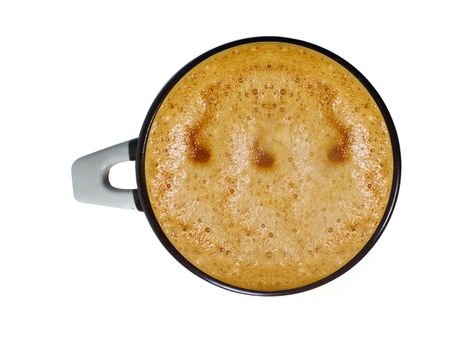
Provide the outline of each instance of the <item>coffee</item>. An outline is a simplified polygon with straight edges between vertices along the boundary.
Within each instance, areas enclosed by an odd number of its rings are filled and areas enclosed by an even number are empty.
[[[285,290],[306,285],[321,279],[338,270],[357,254],[370,239],[384,214],[392,186],[393,164],[391,144],[384,118],[372,97],[358,79],[337,62],[314,50],[293,44],[278,42],[261,42],[241,45],[227,49],[205,59],[183,76],[169,92],[157,112],[150,130],[145,157],[145,177],[151,205],[162,229],[175,248],[194,265],[210,276],[237,287],[261,291]]]

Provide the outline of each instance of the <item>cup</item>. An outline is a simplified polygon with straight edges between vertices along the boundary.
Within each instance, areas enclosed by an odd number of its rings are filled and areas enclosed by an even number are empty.
[[[110,147],[85,156],[78,159],[72,164],[72,178],[74,197],[81,202],[96,204],[113,207],[143,211],[157,237],[171,255],[180,263],[197,276],[217,286],[232,291],[252,295],[270,296],[291,294],[305,291],[315,288],[331,281],[346,272],[363,258],[372,248],[383,232],[392,214],[397,198],[400,183],[401,169],[401,159],[398,139],[395,127],[388,110],[380,96],[371,84],[359,71],[346,61],[328,50],[307,42],[283,37],[271,37],[256,37],[239,40],[225,44],[208,51],[191,61],[176,73],[161,90],[152,104],[142,125],[139,137]],[[387,127],[392,146],[393,160],[393,176],[392,185],[386,209],[379,224],[371,237],[358,254],[336,271],[317,281],[301,287],[284,290],[261,291],[242,288],[228,284],[205,273],[188,260],[177,250],[164,233],[154,213],[149,200],[145,177],[145,154],[149,131],[157,111],[167,95],[178,81],[195,66],[209,57],[224,50],[240,45],[261,42],[280,42],[293,44],[314,50],[328,57],[343,66],[360,81],[374,99],[382,114]],[[109,172],[112,166],[118,163],[135,160],[137,188],[132,190],[115,188],[109,183]]]

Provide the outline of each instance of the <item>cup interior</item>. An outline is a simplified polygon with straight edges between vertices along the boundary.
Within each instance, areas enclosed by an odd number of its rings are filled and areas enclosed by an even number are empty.
[[[391,216],[396,202],[400,184],[401,168],[401,159],[398,139],[395,127],[389,112],[380,96],[367,79],[355,68],[348,62],[331,52],[313,44],[294,39],[279,37],[256,37],[239,40],[219,46],[201,55],[190,62],[174,75],[158,94],[149,110],[140,132],[136,156],[136,168],[139,198],[143,209],[149,222],[157,237],[175,259],[193,273],[203,279],[215,285],[228,290],[245,294],[268,296],[292,294],[312,289],[331,281],[346,272],[362,259],[371,249],[384,231]],[[378,226],[369,240],[355,256],[338,270],[315,282],[298,288],[268,291],[245,289],[221,281],[205,273],[184,257],[175,247],[164,233],[151,206],[145,175],[145,157],[148,140],[149,131],[159,108],[170,91],[183,76],[194,67],[209,57],[224,50],[240,45],[258,42],[280,42],[289,43],[305,47],[323,54],[343,66],[360,81],[372,97],[380,110],[387,127],[391,144],[393,160],[393,171],[392,184],[388,202],[384,213]]]

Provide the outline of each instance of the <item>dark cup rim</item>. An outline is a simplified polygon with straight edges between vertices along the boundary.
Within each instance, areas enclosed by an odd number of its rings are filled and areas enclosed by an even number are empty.
[[[206,52],[191,61],[179,70],[165,85],[159,93],[152,104],[143,123],[139,137],[136,158],[136,170],[138,193],[142,208],[151,226],[159,240],[172,256],[187,269],[199,277],[217,286],[227,290],[248,295],[267,296],[275,296],[293,294],[310,290],[325,284],[342,275],[354,266],[370,251],[382,234],[388,223],[393,212],[398,195],[401,176],[401,159],[399,142],[395,127],[389,112],[381,97],[368,80],[353,66],[345,60],[332,52],[319,46],[300,40],[275,36],[261,36],[242,39],[230,42],[217,47]],[[152,209],[147,190],[145,179],[145,151],[151,125],[162,102],[173,87],[185,74],[199,63],[211,56],[226,49],[245,44],[253,43],[256,42],[280,42],[298,45],[314,50],[330,58],[340,64],[356,77],[370,93],[380,110],[386,123],[391,142],[393,157],[393,177],[392,186],[386,209],[377,228],[365,246],[347,263],[331,274],[319,280],[304,286],[283,290],[263,291],[241,288],[221,281],[205,273],[190,262],[176,249],[165,234],[160,226]]]

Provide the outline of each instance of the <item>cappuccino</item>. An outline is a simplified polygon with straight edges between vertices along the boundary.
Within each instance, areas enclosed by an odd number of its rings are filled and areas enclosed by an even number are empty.
[[[229,48],[205,59],[185,74],[168,93],[159,108],[150,129],[145,156],[145,178],[151,206],[163,231],[175,248],[190,262],[205,273],[223,282],[237,287],[260,291],[276,291],[300,287],[322,279],[336,271],[359,253],[374,233],[384,214],[392,187],[393,161],[390,137],[382,114],[371,95],[355,76],[337,62],[314,50],[294,44],[278,42],[257,42]]]

